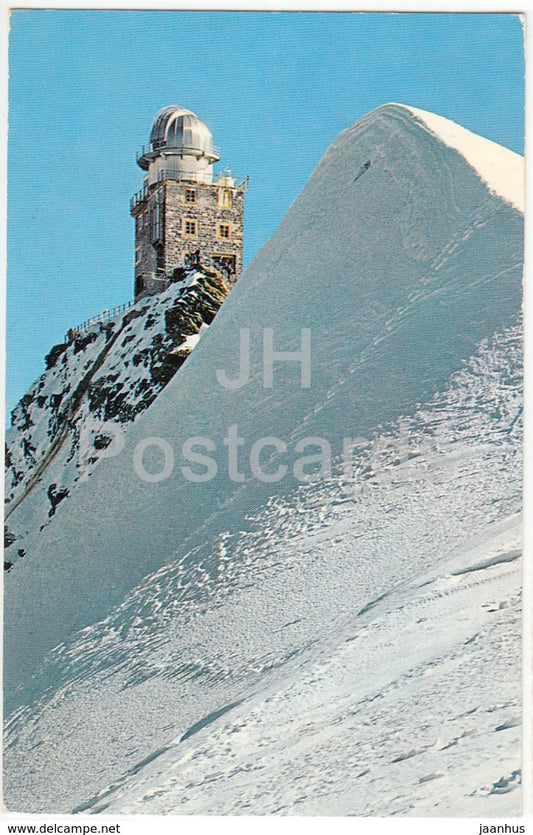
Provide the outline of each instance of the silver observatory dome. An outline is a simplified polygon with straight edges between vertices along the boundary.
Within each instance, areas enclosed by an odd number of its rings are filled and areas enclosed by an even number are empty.
[[[163,108],[156,114],[152,124],[149,147],[143,149],[137,160],[141,168],[148,170],[150,163],[162,154],[177,154],[181,156],[191,156],[211,164],[221,159],[217,150],[214,145],[211,132],[205,123],[189,110],[177,105],[171,105]]]

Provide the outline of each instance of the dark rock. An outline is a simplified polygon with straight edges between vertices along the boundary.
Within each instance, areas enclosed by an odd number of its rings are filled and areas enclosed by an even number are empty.
[[[74,353],[76,354],[83,350],[96,340],[98,338],[98,334],[96,332],[92,331],[85,335],[87,336],[83,336],[77,337],[74,341]]]
[[[51,506],[48,515],[51,518],[55,514],[57,507],[63,499],[69,495],[69,490],[66,488],[61,488],[57,490],[57,483],[52,483],[49,487],[47,491],[47,495],[49,499]]]
[[[123,327],[124,327],[136,318],[143,316],[148,310],[148,305],[138,310],[134,308],[123,316],[122,323]]]
[[[171,281],[172,283],[179,282],[183,281],[186,277],[188,273],[184,267],[178,267],[173,270]]]
[[[95,436],[93,443],[94,447],[98,450],[106,449],[112,441],[112,438],[103,434],[99,434]]]
[[[35,446],[31,444],[30,440],[28,438],[24,437],[22,445],[23,447],[23,453],[25,457],[31,464],[35,464],[35,459],[34,454],[36,450]]]
[[[45,360],[46,368],[49,369],[55,366],[58,359],[66,350],[68,346],[67,343],[61,343],[52,347],[51,351],[46,355]]]
[[[51,409],[55,411],[59,408],[63,399],[63,393],[54,393],[50,395],[49,405]]]
[[[16,541],[17,537],[11,532],[9,530],[7,525],[4,525],[4,548],[6,549]]]

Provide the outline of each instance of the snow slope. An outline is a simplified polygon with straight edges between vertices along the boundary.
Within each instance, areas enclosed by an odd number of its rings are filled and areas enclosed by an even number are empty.
[[[360,120],[333,143],[275,235],[247,269],[186,364],[128,430],[122,453],[101,462],[41,531],[27,533],[28,553],[6,576],[6,703],[10,712],[5,784],[10,808],[44,811],[123,809],[177,811],[310,811],[322,814],[432,813],[439,788],[431,789],[432,760],[436,774],[452,766],[438,744],[440,716],[449,717],[448,740],[461,739],[461,764],[467,763],[471,789],[452,810],[455,787],[462,785],[457,762],[446,784],[450,813],[477,813],[479,799],[486,815],[517,807],[516,730],[494,731],[518,710],[516,583],[517,515],[520,511],[520,316],[522,265],[522,216],[489,188],[469,163],[406,108],[388,104]],[[262,436],[276,436],[288,445],[280,459],[291,465],[303,440],[317,436],[331,443],[335,467],[317,484],[303,485],[292,475],[268,485],[251,475],[247,452]],[[363,759],[383,772],[365,778],[350,802],[345,781],[355,779],[350,751],[339,754],[336,730],[356,731],[353,715],[366,710],[366,699],[390,699],[399,739],[374,704],[370,711]],[[312,385],[302,389],[297,365],[276,364],[273,389],[263,387],[262,329],[273,328],[276,349],[297,350],[302,327],[311,330]],[[163,439],[175,453],[173,476],[156,483],[139,480],[133,464],[135,450],[147,437]],[[192,483],[182,475],[183,445],[192,435],[211,439],[219,474],[207,483]],[[365,658],[344,651],[344,639],[368,621],[384,636],[384,645],[369,643],[366,658],[375,658],[356,691],[351,684]],[[237,373],[240,329],[250,329],[250,381],[240,390],[222,388],[215,373],[220,366]],[[234,423],[244,440],[239,459],[243,482],[230,481],[224,438]],[[401,709],[416,691],[429,712],[412,758],[402,742],[414,737],[415,712]],[[425,599],[417,578],[428,572],[436,600],[424,642],[419,641]],[[464,711],[456,714],[441,685],[458,668]],[[357,441],[349,474],[336,467],[344,436]],[[276,744],[272,697],[282,734],[290,731],[289,768]],[[321,683],[308,728],[298,720],[314,680]],[[328,784],[317,794],[317,764],[322,743],[327,750]],[[479,735],[468,718],[475,691],[484,689]],[[403,799],[416,783],[414,808],[394,797],[400,762]],[[234,717],[250,743],[233,756]],[[266,752],[254,741],[266,733],[254,705],[271,718]],[[219,781],[211,808],[197,783]],[[501,690],[488,689],[486,670],[501,669]],[[381,760],[370,753],[380,737],[392,752]],[[509,642],[509,654],[493,653],[496,639]],[[398,634],[406,635],[399,665],[395,661]],[[457,589],[456,608],[447,609],[448,588]],[[501,616],[486,618],[493,596]],[[206,751],[216,766],[213,773],[204,771]],[[451,628],[440,636],[437,624],[446,617]],[[456,574],[477,562],[485,567],[467,574]],[[480,570],[486,581],[469,583]],[[156,454],[146,466],[161,467]]]
[[[518,682],[508,671],[519,668],[520,568],[514,562],[520,552],[519,530],[511,519],[500,533],[500,553],[492,553],[493,543],[479,543],[455,556],[455,571],[447,564],[448,573],[427,576],[377,602],[373,610],[337,629],[336,641],[306,654],[290,673],[231,706],[220,716],[210,716],[169,742],[166,750],[81,806],[84,811],[129,814],[241,814],[356,815],[475,816],[516,814],[520,780],[520,696]]]
[[[6,794],[10,808],[25,810],[206,813],[398,814],[514,815],[519,803],[520,627],[520,389],[521,328],[515,328],[487,344],[441,394],[410,418],[379,433],[357,459],[355,480],[335,479],[305,487],[244,519],[240,531],[221,529],[213,539],[146,578],[106,619],[84,630],[50,654],[34,688],[50,687],[38,704],[16,713],[8,724],[5,749]]]

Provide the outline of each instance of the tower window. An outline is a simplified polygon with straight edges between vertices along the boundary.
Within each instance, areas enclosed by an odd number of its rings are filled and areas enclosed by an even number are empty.
[[[235,254],[213,252],[212,259],[214,266],[223,271],[228,276],[234,275],[236,272],[236,258]]]
[[[150,239],[152,243],[162,240],[164,236],[163,225],[164,216],[163,211],[163,203],[157,202],[150,210],[150,214],[149,218],[150,222]]]
[[[221,239],[226,239],[226,240],[230,239],[231,235],[230,224],[219,224],[218,231],[218,237]]]
[[[220,207],[227,208],[232,208],[232,191],[228,189],[220,189],[218,195],[218,202]]]
[[[165,265],[165,258],[164,247],[161,243],[157,243],[154,247],[156,251],[156,266],[158,271],[164,271]]]
[[[138,262],[142,259],[142,251],[140,247],[137,247],[135,253],[135,261]]]
[[[197,202],[197,194],[196,189],[192,188],[186,188],[185,191],[185,202],[191,204],[193,204]]]
[[[191,237],[195,237],[197,233],[197,224],[195,220],[189,219],[184,219],[183,231],[185,236]]]

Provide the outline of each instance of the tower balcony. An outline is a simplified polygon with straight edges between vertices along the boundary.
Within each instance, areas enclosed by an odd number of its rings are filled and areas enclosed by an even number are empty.
[[[153,192],[154,188],[145,184],[142,189],[135,194],[130,200],[130,213],[133,214],[139,206],[146,202],[149,196]]]
[[[149,198],[163,182],[169,180],[177,182],[202,184],[222,188],[229,188],[222,177],[221,182],[206,183],[205,176],[201,173],[189,172],[180,174],[178,177],[175,171],[163,169],[159,173],[158,180],[154,183],[145,185],[130,199],[130,213],[134,214],[141,205],[147,202]],[[249,176],[242,178],[235,178],[235,184],[229,187],[235,191],[240,192],[246,192],[249,185]]]
[[[143,145],[141,151],[136,154],[136,163],[144,170],[148,170],[150,163],[163,152],[167,152],[179,156],[192,156],[199,160],[203,158],[208,160],[210,165],[220,160],[220,149],[216,146],[211,146],[211,150],[205,150],[193,147],[184,146],[174,147],[169,147],[164,139],[145,146]]]

